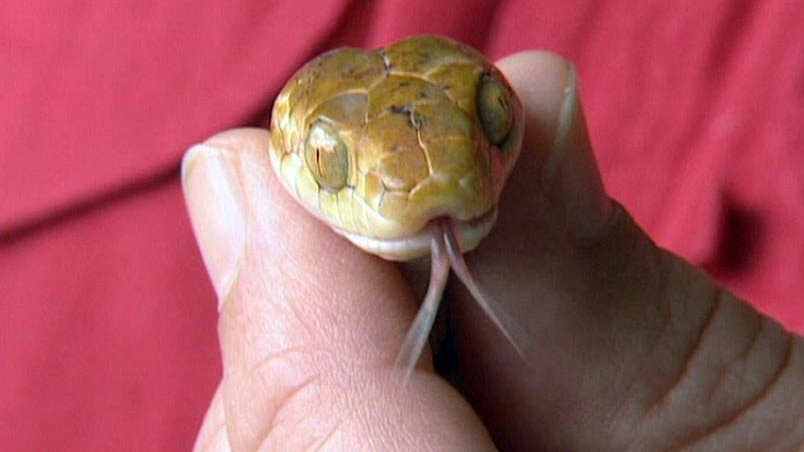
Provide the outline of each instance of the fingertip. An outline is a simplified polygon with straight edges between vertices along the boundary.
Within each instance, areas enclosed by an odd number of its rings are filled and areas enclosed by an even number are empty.
[[[540,304],[541,315],[534,315],[534,298],[547,298],[558,282],[557,269],[569,274],[576,269],[576,244],[601,230],[601,225],[608,224],[612,215],[607,209],[610,201],[603,190],[584,120],[577,87],[577,73],[570,62],[556,54],[542,51],[525,51],[510,56],[497,63],[522,101],[525,112],[525,129],[520,156],[501,195],[497,225],[477,250],[467,257],[479,284],[497,300],[506,316],[514,319],[509,328],[525,332],[541,330],[553,315],[551,309],[561,310],[562,304]],[[510,358],[516,356],[514,348],[497,333],[494,324],[479,310],[462,306],[475,306],[471,301],[453,310],[455,321],[468,325],[472,333],[458,339],[465,349],[476,351],[471,359],[481,368],[494,367],[497,359],[509,363],[511,370],[519,367]],[[528,355],[529,343],[521,343],[522,349]]]
[[[539,193],[544,191],[542,175],[546,167],[555,138],[560,113],[570,68],[569,62],[557,54],[544,51],[525,51],[513,54],[498,61],[497,65],[505,75],[522,103],[524,111],[524,135],[520,155],[503,195],[503,199],[513,191],[520,195],[526,193]]]
[[[569,74],[572,69],[571,63],[559,55],[551,52],[530,50],[516,53],[508,56],[498,61],[497,65],[506,76],[524,105],[527,125],[538,125],[538,127],[525,127],[532,130],[554,131],[561,106]],[[548,138],[547,142],[552,141]]]
[[[575,66],[559,55],[544,51],[524,51],[502,59],[498,63],[522,101],[525,109],[525,133],[520,160],[512,179],[516,179],[519,173],[519,180],[511,183],[519,194],[540,192],[555,208],[560,220],[572,235],[579,238],[588,238],[601,232],[610,221],[614,211],[611,201],[605,191],[597,165],[583,112],[578,86],[578,74]]]
[[[230,425],[228,433],[235,449],[254,449],[262,430],[288,402],[304,395],[295,388],[336,382],[361,387],[369,382],[357,380],[356,369],[377,369],[369,375],[383,375],[395,372],[393,361],[415,307],[410,290],[395,265],[362,252],[306,211],[287,191],[271,168],[268,151],[270,139],[267,131],[241,129],[217,135],[203,143],[232,162],[242,194],[246,220],[245,247],[238,270],[220,315],[219,332],[224,365],[227,421]],[[185,177],[193,178],[193,164],[186,164]]]
[[[207,144],[198,144],[189,149],[182,160],[182,183],[186,204],[196,238],[206,267],[219,301],[219,306],[226,297],[232,284],[244,250],[246,222],[243,190],[233,163],[220,149]]]
[[[204,144],[215,147],[237,152],[238,150],[247,149],[255,149],[266,150],[270,141],[270,133],[267,129],[261,128],[252,127],[248,128],[238,128],[226,130],[213,135],[205,140]]]

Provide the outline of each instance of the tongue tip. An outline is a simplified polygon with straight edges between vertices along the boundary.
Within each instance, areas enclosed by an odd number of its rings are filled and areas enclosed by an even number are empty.
[[[404,370],[404,385],[408,382],[420,358],[436,317],[443,292],[446,286],[449,274],[451,268],[466,287],[486,315],[522,358],[524,354],[499,316],[503,312],[491,298],[485,295],[469,271],[458,239],[455,234],[454,225],[449,219],[439,219],[431,223],[431,275],[426,295],[418,312],[405,337],[403,344],[395,362]]]
[[[447,257],[450,263],[452,270],[471,294],[480,308],[481,308],[489,319],[515,350],[520,357],[525,357],[522,350],[514,339],[512,334],[506,324],[512,322],[504,322],[500,317],[504,315],[504,310],[495,302],[493,298],[487,295],[481,288],[470,271],[464,257],[464,253],[454,233],[454,230],[449,223],[440,226]]]
[[[445,245],[442,234],[437,233],[435,228],[431,238],[431,273],[427,291],[420,308],[406,335],[396,360],[396,364],[404,370],[404,383],[406,384],[414,370],[420,358],[437,315],[443,293],[448,281],[450,266],[449,258],[445,253]]]

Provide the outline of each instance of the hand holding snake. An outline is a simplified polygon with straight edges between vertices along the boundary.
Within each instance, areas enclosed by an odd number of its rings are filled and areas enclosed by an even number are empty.
[[[267,151],[272,137],[266,130],[242,129],[221,133],[189,151],[184,162],[184,191],[201,251],[221,303],[219,331],[225,375],[204,422],[197,445],[203,450],[294,450],[313,447],[352,450],[491,450],[599,450],[695,448],[795,450],[803,445],[804,351],[803,342],[714,284],[707,276],[651,242],[620,207],[612,207],[600,184],[570,65],[555,55],[525,51],[497,63],[521,99],[525,110],[522,152],[498,200],[498,220],[480,246],[465,256],[480,286],[518,323],[517,340],[526,359],[521,359],[459,284],[449,294],[458,367],[450,382],[434,373],[427,359],[420,360],[406,387],[400,384],[396,354],[413,317],[416,299],[396,266],[360,251],[298,205],[271,170]]]

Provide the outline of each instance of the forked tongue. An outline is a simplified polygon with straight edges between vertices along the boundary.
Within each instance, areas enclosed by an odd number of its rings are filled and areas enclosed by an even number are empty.
[[[482,292],[468,269],[451,224],[448,220],[438,220],[431,224],[432,235],[431,240],[431,273],[427,291],[420,308],[404,340],[395,364],[404,368],[404,381],[407,382],[420,357],[438,313],[440,302],[448,280],[450,266],[487,316],[513,347],[520,356],[524,356],[520,348],[495,312],[499,310],[493,300]]]

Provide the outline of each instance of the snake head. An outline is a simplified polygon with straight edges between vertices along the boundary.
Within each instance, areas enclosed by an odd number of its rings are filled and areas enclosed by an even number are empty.
[[[283,88],[275,103],[271,121],[272,135],[270,154],[272,165],[284,185],[308,210],[365,251],[393,260],[409,260],[430,253],[432,232],[428,225],[448,218],[462,251],[471,251],[490,230],[496,218],[496,206],[507,177],[518,156],[523,130],[523,111],[521,103],[500,71],[478,52],[456,41],[436,36],[418,36],[375,50],[344,48],[325,53],[302,67]]]

